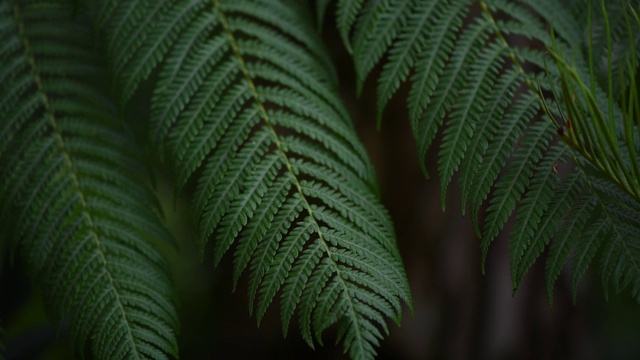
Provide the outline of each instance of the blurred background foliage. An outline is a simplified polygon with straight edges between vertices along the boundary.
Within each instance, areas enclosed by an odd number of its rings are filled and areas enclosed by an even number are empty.
[[[488,256],[485,276],[481,274],[479,243],[468,219],[460,215],[457,189],[451,189],[447,203],[452,205],[445,214],[440,210],[439,186],[437,178],[425,180],[418,166],[417,153],[406,112],[405,100],[408,88],[401,88],[385,110],[381,130],[375,127],[375,73],[366,83],[360,98],[355,97],[355,75],[351,58],[342,45],[332,17],[326,16],[322,34],[339,72],[342,94],[377,172],[383,200],[394,222],[399,246],[411,285],[415,314],[404,313],[401,328],[394,328],[379,350],[379,359],[640,359],[640,308],[627,293],[613,294],[605,301],[600,283],[592,272],[582,281],[576,305],[572,303],[568,275],[563,274],[555,290],[553,308],[548,307],[543,263],[539,261],[526,276],[516,295],[512,296],[506,238],[498,238]],[[324,338],[325,346],[312,351],[296,332],[290,332],[286,339],[282,336],[277,304],[269,311],[259,328],[249,314],[245,279],[232,293],[231,257],[224,258],[220,266],[215,269],[211,258],[200,259],[192,238],[193,224],[187,200],[189,194],[175,194],[167,170],[156,166],[155,189],[163,205],[166,222],[178,241],[179,249],[160,244],[172,267],[179,305],[178,310],[182,324],[179,339],[182,359],[244,359],[255,358],[278,359],[311,359],[346,358],[339,347],[333,346],[335,334],[329,331]],[[28,359],[68,359],[71,355],[66,326],[55,329],[48,323],[38,290],[31,287],[18,256],[13,257],[2,249],[0,326],[4,329],[5,358],[9,360]],[[146,88],[132,101],[137,108],[127,109],[134,128],[144,129],[150,93]],[[433,153],[426,166],[430,173],[436,173],[436,160]]]

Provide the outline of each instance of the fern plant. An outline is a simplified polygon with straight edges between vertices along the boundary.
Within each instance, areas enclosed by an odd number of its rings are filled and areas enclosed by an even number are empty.
[[[514,292],[529,268],[553,239],[547,259],[547,279],[550,302],[554,283],[573,249],[572,283],[574,288],[599,251],[599,266],[604,284],[612,284],[616,292],[630,284],[632,295],[640,301],[640,272],[638,246],[640,235],[640,203],[636,195],[639,181],[637,171],[638,123],[633,121],[637,104],[637,36],[637,2],[607,2],[607,6],[590,6],[589,0],[572,2],[491,0],[467,1],[358,1],[342,0],[337,3],[336,21],[345,45],[353,55],[359,88],[376,65],[383,67],[377,81],[378,120],[386,104],[402,83],[409,82],[411,86],[407,100],[410,120],[418,147],[420,163],[426,175],[425,156],[438,131],[442,131],[438,163],[443,210],[446,191],[454,176],[458,174],[463,212],[468,209],[477,234],[481,239],[483,269],[489,245],[513,213],[515,221],[509,242],[511,272]],[[581,88],[574,81],[588,84],[588,97],[568,109],[573,117],[582,111],[584,131],[606,120],[607,126],[602,129],[613,149],[592,142],[590,152],[603,161],[595,170],[583,151],[572,152],[562,135],[563,123],[557,110],[544,114],[551,93],[559,94],[558,103],[573,97]],[[595,52],[606,50],[604,83],[597,81]],[[613,178],[614,169],[627,169],[623,186]],[[570,162],[568,174],[557,175],[557,165]],[[546,52],[547,48],[554,50],[555,67]],[[574,84],[567,91],[568,71]],[[598,14],[592,18],[587,9],[594,9]],[[574,109],[583,104],[588,111]],[[550,24],[556,36],[553,42]]]
[[[198,243],[202,253],[212,238],[215,263],[234,246],[234,282],[249,268],[249,299],[259,321],[279,293],[284,334],[296,310],[302,335],[312,348],[324,329],[337,322],[345,350],[354,358],[371,358],[387,329],[387,318],[400,322],[402,301],[410,305],[410,291],[389,218],[380,203],[373,170],[337,94],[335,74],[310,19],[312,14],[299,2],[273,1],[266,12],[251,1],[139,1],[95,3],[92,27],[106,34],[107,71],[123,108],[140,83],[158,66],[151,107],[150,146],[174,168],[178,189],[195,183],[194,214],[199,231]],[[11,234],[18,238],[36,279],[40,278],[54,319],[69,313],[73,326],[73,340],[80,355],[88,345],[96,358],[128,358],[177,356],[174,333],[178,330],[164,261],[147,237],[170,238],[152,211],[155,204],[148,191],[132,177],[140,167],[133,154],[135,147],[115,124],[113,107],[96,86],[105,67],[89,49],[90,34],[73,14],[80,10],[67,3],[3,4],[4,33],[12,39],[11,45],[3,48],[2,58],[17,63],[3,74],[9,89],[3,91],[3,161],[5,219],[15,207],[22,211]]]
[[[33,279],[42,287],[47,309],[54,323],[68,317],[76,355],[82,358],[177,358],[176,335],[179,329],[168,267],[156,241],[174,242],[162,223],[158,203],[150,189],[143,148],[172,169],[177,190],[192,193],[192,216],[201,257],[211,250],[215,264],[231,251],[234,285],[248,272],[250,310],[260,323],[269,306],[278,298],[284,335],[296,313],[299,331],[311,348],[322,343],[322,332],[335,323],[345,351],[353,358],[373,358],[391,320],[399,323],[403,303],[411,307],[411,295],[390,219],[380,202],[374,171],[337,93],[338,78],[317,30],[332,2],[317,0],[315,15],[306,2],[291,0],[241,0],[39,1],[0,1],[0,34],[6,41],[0,48],[0,208],[2,240],[20,252]],[[387,103],[403,82],[409,82],[408,111],[425,175],[425,154],[440,131],[442,137],[438,160],[442,199],[457,173],[464,212],[468,210],[482,246],[483,263],[490,244],[511,216],[516,218],[510,237],[510,258],[514,291],[532,264],[548,246],[547,277],[550,301],[554,282],[571,255],[573,288],[596,258],[606,289],[610,283],[617,292],[629,286],[634,297],[640,300],[638,139],[638,3],[625,2],[589,5],[585,0],[561,3],[544,0],[340,0],[335,4],[337,25],[345,46],[354,57],[359,92],[375,66],[382,68],[378,81],[378,124]],[[135,140],[125,115],[133,96],[151,88],[150,115],[145,141]]]
[[[0,157],[2,180],[1,192],[3,224],[14,225],[3,229],[21,251],[31,275],[42,286],[48,310],[56,323],[66,314],[71,318],[71,333],[80,357],[86,352],[98,358],[162,358],[177,354],[176,338],[177,318],[172,299],[172,289],[166,261],[149,239],[156,238],[171,241],[171,236],[159,221],[156,200],[145,184],[146,173],[134,143],[115,114],[113,105],[98,85],[104,81],[104,66],[98,54],[92,52],[90,32],[86,22],[72,19],[72,7],[64,2],[30,3],[10,3],[4,0],[0,5],[0,32],[5,40],[0,55],[5,65],[0,76],[2,89]]]
[[[199,229],[198,243],[202,253],[213,234],[214,259],[217,264],[234,243],[234,283],[245,269],[250,269],[249,299],[259,321],[279,291],[284,334],[297,308],[302,337],[313,347],[312,331],[318,341],[323,330],[338,320],[345,349],[354,358],[371,357],[377,344],[387,330],[385,316],[399,321],[402,300],[410,304],[410,293],[388,215],[376,199],[377,187],[366,152],[358,140],[345,109],[335,94],[336,80],[330,63],[311,24],[311,13],[300,2],[288,1],[259,2],[251,1],[146,1],[107,3],[98,11],[99,21],[106,30],[113,74],[122,74],[118,79],[124,89],[135,89],[157,64],[162,63],[152,98],[151,143],[175,168],[177,186],[181,188],[190,180],[195,181],[194,213]],[[126,91],[122,97],[125,102],[131,92]]]

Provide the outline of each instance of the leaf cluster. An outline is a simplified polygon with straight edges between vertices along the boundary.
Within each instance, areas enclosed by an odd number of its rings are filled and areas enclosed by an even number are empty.
[[[549,302],[564,265],[570,263],[573,289],[592,263],[598,268],[606,289],[629,290],[640,302],[640,195],[639,10],[637,1],[610,2],[533,0],[360,0],[316,1],[315,14],[307,3],[295,0],[213,0],[13,1],[0,1],[0,187],[0,239],[20,252],[34,281],[42,287],[47,310],[54,323],[69,318],[75,351],[78,358],[176,358],[179,326],[168,263],[157,247],[158,241],[175,244],[165,226],[151,185],[147,154],[171,168],[177,190],[190,193],[197,246],[202,257],[210,251],[217,265],[226,253],[233,258],[233,284],[248,273],[250,311],[260,323],[270,305],[278,302],[285,336],[294,317],[304,340],[312,347],[322,343],[322,332],[336,324],[338,338],[351,358],[372,358],[388,331],[388,320],[399,323],[404,303],[411,308],[411,293],[389,215],[382,205],[375,173],[337,90],[339,80],[317,30],[329,10],[333,10],[340,37],[353,58],[359,92],[377,67],[377,118],[380,127],[386,105],[403,84],[408,87],[407,108],[423,172],[428,149],[437,147],[442,209],[451,183],[457,180],[463,212],[468,212],[481,245],[483,266],[491,243],[510,220],[509,254],[514,292],[533,263],[545,252]],[[126,110],[148,88],[150,101],[144,141],[134,137]]]
[[[144,145],[173,169],[177,189],[193,187],[193,218],[198,230],[197,242],[203,256],[210,242],[216,265],[227,252],[233,251],[235,284],[244,270],[248,270],[250,306],[259,323],[271,303],[279,296],[284,334],[296,312],[302,337],[313,347],[325,329],[336,323],[345,349],[354,358],[370,358],[388,330],[387,318],[399,323],[403,303],[412,301],[390,218],[380,203],[373,169],[337,94],[335,73],[313,25],[310,9],[294,1],[272,1],[268,5],[254,1],[151,1],[96,2],[92,8],[76,7],[66,1],[3,4],[3,33],[12,41],[3,48],[2,58],[13,64],[3,74],[3,92],[2,173],[8,179],[2,183],[3,219],[19,213],[8,235],[15,239],[36,281],[42,285],[52,318],[70,317],[74,344],[81,357],[86,351],[100,358],[163,358],[177,356],[176,336],[178,326],[166,262],[154,245],[155,239],[172,240],[159,219],[157,202],[151,194],[140,149]],[[152,90],[147,145],[134,142],[121,113],[144,80]],[[105,38],[105,46],[96,46],[92,38]]]
[[[353,54],[359,89],[376,66],[383,68],[377,78],[378,112],[379,121],[388,101],[403,83],[410,85],[407,106],[422,168],[426,175],[425,158],[439,133],[438,170],[443,210],[448,187],[457,176],[463,212],[469,211],[477,235],[481,240],[483,269],[489,246],[510,218],[515,217],[509,236],[509,253],[514,292],[534,262],[548,248],[546,272],[550,303],[554,283],[573,253],[571,282],[575,291],[578,281],[592,262],[598,262],[605,288],[611,283],[617,292],[630,285],[633,296],[640,301],[640,283],[638,243],[640,236],[640,209],[637,196],[639,131],[637,116],[638,3],[626,1],[605,2],[573,1],[568,4],[542,0],[414,1],[361,1],[340,0],[336,9],[336,21],[346,47]],[[603,62],[597,56],[607,54]]]

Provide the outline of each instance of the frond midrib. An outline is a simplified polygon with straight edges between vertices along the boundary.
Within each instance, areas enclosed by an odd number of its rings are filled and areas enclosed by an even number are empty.
[[[489,19],[491,25],[494,29],[494,33],[501,43],[502,42],[505,48],[508,49],[508,55],[510,59],[515,66],[518,72],[522,74],[523,80],[527,86],[532,92],[536,94],[538,98],[542,100],[541,94],[537,90],[536,85],[532,82],[530,77],[526,75],[527,73],[524,68],[522,62],[518,58],[517,54],[513,51],[513,47],[509,43],[502,32],[488,5],[485,0],[479,0],[480,5],[482,9],[483,13],[485,13]],[[554,124],[557,126],[553,118]]]
[[[310,204],[303,192],[301,183],[294,171],[288,156],[285,151],[263,103],[247,67],[246,63],[228,23],[219,0],[212,0],[214,6],[220,19],[223,29],[227,35],[234,55],[249,87],[250,88],[255,102],[270,133],[274,139],[274,143],[278,152],[284,161],[287,171],[291,177],[298,193],[313,224],[326,253],[328,258],[332,265],[340,282],[343,293],[350,309],[349,313],[353,318],[357,314],[353,301],[337,263],[333,258],[330,247],[328,245],[321,228]],[[363,339],[359,329],[357,318],[353,319],[354,324],[353,328],[357,335],[358,343]]]
[[[512,50],[512,46],[509,44],[497,23],[488,5],[485,0],[478,0],[484,13],[489,17],[489,20],[494,28],[494,32],[497,37],[509,51],[508,55],[519,72],[523,75],[524,81],[527,86],[536,96],[539,100],[541,106],[544,106],[545,100],[538,88],[532,81],[530,77],[526,75],[527,73],[524,68],[516,53]],[[636,193],[615,176],[611,176],[610,179],[619,187],[635,199],[635,200],[640,201],[640,199]],[[604,174],[609,175],[609,172],[604,165],[594,160],[590,154],[580,151],[581,155],[585,157],[589,162],[595,166]],[[559,129],[559,123],[551,116],[546,117]],[[572,155],[574,163],[578,164],[576,157]],[[570,67],[567,63],[567,68],[575,72],[575,69]],[[572,147],[570,143],[563,141],[568,147]],[[587,174],[581,169],[582,174],[586,178]],[[576,72],[573,76],[578,76]]]
[[[495,35],[503,42],[509,51],[509,56],[520,73],[523,74],[524,81],[529,89],[534,93],[543,106],[545,100],[542,95],[536,88],[529,76],[524,76],[526,73],[521,63],[514,52],[499,28],[487,3],[483,0],[479,0],[483,12],[488,16],[493,27]],[[577,158],[575,154],[572,154],[573,163],[577,166],[582,176],[586,180],[590,190],[597,199],[598,205],[602,210],[608,222],[613,225],[613,230],[616,234],[615,239],[624,239],[624,235],[619,233],[619,231],[615,225],[614,216],[610,213],[605,205],[601,194],[594,188],[591,180],[586,172],[584,167]],[[640,273],[640,263],[632,256],[628,256],[632,253],[625,241],[619,241],[626,255],[631,259],[631,263],[636,271],[636,273]],[[627,193],[637,200],[635,194],[617,180],[613,178],[615,184]],[[609,173],[601,166],[592,160],[588,156],[584,156],[604,174]],[[547,116],[546,118],[550,121],[557,127],[560,126],[553,117]],[[563,141],[568,148],[570,145]]]
[[[63,158],[65,172],[71,179],[73,189],[77,195],[81,210],[82,215],[86,220],[88,224],[88,229],[96,249],[100,258],[100,264],[108,278],[109,282],[110,288],[115,297],[119,312],[125,320],[125,324],[127,331],[127,336],[134,349],[137,349],[130,326],[130,322],[124,309],[124,306],[117,288],[114,283],[113,279],[98,233],[90,212],[89,212],[84,192],[81,186],[70,155],[65,144],[58,122],[51,108],[51,104],[43,83],[35,58],[31,49],[30,43],[25,32],[24,25],[18,4],[14,4],[13,10],[25,54],[31,68],[33,80],[40,95],[44,112],[49,120],[50,125],[57,143],[58,150]],[[140,359],[138,352],[134,351],[135,358]]]

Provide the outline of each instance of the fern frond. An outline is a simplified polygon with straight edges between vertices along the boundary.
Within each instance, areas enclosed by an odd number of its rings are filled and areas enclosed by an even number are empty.
[[[388,215],[379,202],[373,170],[337,93],[334,71],[314,29],[312,12],[303,3],[295,1],[168,1],[164,2],[165,11],[156,14],[160,1],[141,2],[129,12],[129,4],[123,4],[122,9],[103,9],[106,14],[115,14],[106,29],[111,41],[109,49],[116,61],[114,68],[122,68],[123,84],[136,84],[140,81],[133,69],[150,69],[161,62],[152,100],[151,140],[175,168],[178,187],[195,182],[194,211],[199,231],[199,248],[203,253],[212,237],[214,260],[217,264],[228,250],[234,252],[234,285],[244,270],[248,269],[250,309],[259,321],[279,293],[284,334],[296,310],[303,338],[313,347],[313,337],[320,343],[323,330],[337,322],[345,348],[353,358],[372,358],[383,333],[387,332],[386,318],[399,321],[402,300],[410,305],[410,292]],[[118,20],[117,14],[123,12],[150,16],[136,22],[170,35],[166,46],[155,46],[155,37],[142,35],[140,44],[129,43],[121,28],[131,34],[144,34],[145,29],[136,29],[133,15]],[[343,9],[352,14],[356,2]]]
[[[506,163],[511,150],[522,133],[526,125],[521,119],[526,118],[533,118],[537,107],[533,96],[523,97],[515,101],[507,114],[503,114],[509,105],[509,101],[505,99],[506,94],[520,86],[519,75],[516,71],[511,71],[511,76],[503,77],[500,82],[491,91],[490,105],[481,113],[481,119],[485,119],[481,124],[482,128],[475,132],[468,151],[472,157],[467,161],[463,162],[460,172],[460,184],[462,195],[462,210],[465,211],[466,199],[468,199],[471,216],[477,234],[480,235],[477,215],[483,202],[487,197],[494,182],[500,173],[502,165]]]
[[[576,203],[565,219],[560,228],[557,235],[549,248],[549,253],[545,267],[548,293],[548,303],[552,304],[553,287],[565,264],[569,258],[572,250],[583,234],[587,233],[585,226],[592,224],[588,221],[593,213],[595,205],[594,199],[585,192],[583,184],[582,194],[577,198]]]
[[[349,32],[353,23],[355,22],[358,12],[362,6],[363,0],[349,0],[338,3],[336,24],[340,32],[340,35],[345,43],[345,45],[350,52],[352,51],[351,46],[349,39]]]
[[[0,118],[2,145],[0,149],[2,214],[4,220],[12,219],[11,231],[26,260],[28,270],[42,286],[47,309],[57,323],[66,315],[70,318],[72,340],[78,355],[99,359],[150,358],[161,359],[177,356],[176,334],[179,322],[172,301],[173,294],[166,261],[152,242],[154,238],[172,242],[171,236],[162,225],[156,212],[157,200],[144,184],[147,176],[136,148],[115,116],[113,106],[97,85],[104,81],[104,65],[92,50],[89,28],[83,20],[74,20],[71,5],[64,2],[22,3],[0,2],[0,33],[6,41],[0,52],[2,62],[11,64],[8,71],[2,74]]]
[[[530,125],[524,136],[524,140],[511,157],[512,162],[495,186],[494,194],[489,200],[487,214],[482,233],[482,257],[484,262],[490,243],[497,235],[507,221],[519,202],[522,195],[530,184],[531,177],[534,173],[534,167],[543,155],[544,150],[553,134],[550,123],[546,121],[537,121]],[[549,166],[544,172],[552,171]]]
[[[356,66],[356,72],[358,91],[360,94],[364,80],[391,44],[394,39],[405,23],[415,1],[384,1],[380,3],[374,2],[366,2],[361,10],[362,14],[354,25],[355,28],[354,33],[353,54]],[[342,9],[347,1],[340,1],[338,4],[338,9]],[[345,29],[340,32],[345,34]]]
[[[389,51],[389,59],[386,63],[378,81],[378,96],[377,111],[378,125],[381,121],[382,111],[393,94],[406,79],[409,74],[411,68],[417,59],[419,50],[424,47],[424,43],[427,38],[426,28],[425,24],[433,18],[437,9],[436,2],[424,2],[414,1],[411,6],[410,12],[407,21],[398,34],[398,41],[394,43]]]
[[[537,223],[533,223],[530,219],[528,224],[523,222],[522,218],[516,218],[516,224],[524,229],[528,228],[533,230],[527,235],[523,236],[524,240],[520,241],[522,251],[522,255],[520,259],[514,259],[515,269],[513,272],[514,286],[520,283],[526,273],[543,251],[560,227],[563,219],[570,209],[573,202],[577,197],[582,185],[580,173],[574,168],[571,174],[558,184],[558,179],[547,178],[546,182],[558,185],[553,189],[550,199],[546,193],[548,206],[541,215],[535,214],[540,217]],[[531,195],[527,194],[528,199],[532,199]],[[539,172],[539,174],[545,174],[544,170]],[[525,198],[523,204],[527,201]],[[557,164],[551,166],[559,166]]]
[[[557,145],[550,148],[534,169],[528,186],[529,190],[523,197],[516,212],[516,220],[510,235],[509,250],[513,289],[516,289],[526,271],[534,263],[530,258],[530,253],[534,260],[542,251],[540,244],[533,241],[534,237],[540,234],[539,226],[543,225],[543,215],[555,213],[558,206],[569,207],[571,197],[562,204],[558,198],[552,200],[553,188],[557,188],[558,176],[550,169],[561,160],[567,148],[563,145]],[[568,191],[560,187],[561,194],[558,196],[563,197],[568,195]],[[565,180],[570,185],[570,180]]]
[[[377,64],[383,69],[378,79],[378,116],[403,81],[410,83],[408,109],[423,172],[427,152],[441,127],[443,136],[439,151],[438,164],[443,209],[449,183],[459,171],[463,212],[469,208],[476,233],[481,237],[483,267],[489,245],[511,216],[515,215],[515,225],[510,235],[510,253],[513,287],[517,288],[524,275],[551,241],[551,249],[547,267],[549,292],[573,248],[575,257],[574,284],[597,254],[598,242],[614,243],[601,256],[625,262],[616,270],[608,260],[603,264],[604,278],[619,288],[631,282],[634,295],[640,277],[635,277],[635,239],[640,238],[635,223],[637,201],[621,193],[615,198],[626,205],[610,206],[604,192],[618,193],[615,183],[593,179],[592,171],[584,168],[579,155],[568,150],[567,143],[576,150],[592,138],[587,150],[601,171],[612,171],[626,189],[634,189],[637,179],[637,126],[626,120],[637,114],[637,56],[635,49],[637,29],[630,6],[604,5],[594,28],[596,41],[583,46],[589,13],[587,6],[574,9],[554,1],[506,0],[454,1],[442,0],[426,2],[365,1],[350,29],[345,22],[339,26],[347,47],[351,46],[360,85]],[[600,122],[599,129],[611,129],[613,134],[599,139],[594,135],[571,144],[564,128],[579,130],[571,121],[580,111]],[[569,77],[561,66],[549,66],[549,58],[541,48],[553,45],[560,56],[553,55],[557,63],[571,53],[572,73]],[[584,91],[591,90],[593,95],[568,106],[551,111],[548,104]],[[609,71],[594,71],[588,56],[606,48]],[[589,79],[586,87],[562,85],[568,79]],[[567,175],[555,172],[556,166],[576,167]],[[610,7],[617,22],[612,31],[607,11]],[[348,6],[347,1],[339,1],[338,8]],[[385,29],[372,36],[371,29]],[[599,152],[605,142],[610,150]],[[614,51],[611,41],[619,41]],[[565,107],[571,110],[562,118]],[[597,73],[604,81],[598,84]]]

